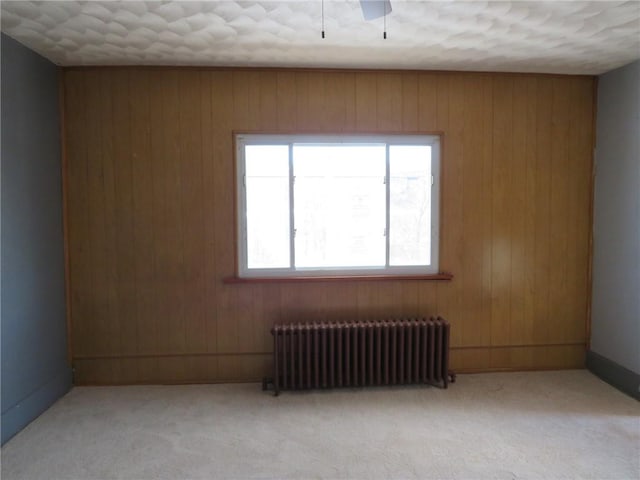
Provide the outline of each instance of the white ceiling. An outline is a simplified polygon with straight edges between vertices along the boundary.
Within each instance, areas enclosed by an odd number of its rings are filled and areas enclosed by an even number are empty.
[[[1,1],[1,30],[59,65],[171,65],[323,67],[536,72],[576,74],[600,74],[640,58],[640,1],[414,1],[392,0],[393,11],[386,19],[387,40],[383,39],[384,21],[380,19],[367,22],[363,18],[358,0],[324,1],[324,28],[327,38],[321,39],[323,2],[319,0],[301,1],[224,1],[104,2],[53,1],[49,2]]]

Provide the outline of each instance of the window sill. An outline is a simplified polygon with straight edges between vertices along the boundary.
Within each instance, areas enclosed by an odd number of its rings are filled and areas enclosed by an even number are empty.
[[[228,284],[244,284],[267,283],[306,283],[329,282],[350,282],[373,281],[417,281],[451,281],[454,275],[445,271],[437,274],[413,275],[338,275],[316,276],[300,276],[278,277],[261,277],[243,278],[235,276],[227,277],[223,278],[223,283]]]

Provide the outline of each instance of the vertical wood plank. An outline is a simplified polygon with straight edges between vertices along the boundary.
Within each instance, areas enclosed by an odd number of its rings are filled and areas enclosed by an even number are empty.
[[[401,122],[401,131],[406,132],[417,132],[419,129],[419,75],[416,73],[406,73],[400,76],[401,86],[401,93],[400,97],[402,121]]]
[[[345,126],[344,130],[347,132],[355,132],[357,124],[357,106],[356,83],[356,74],[352,72],[342,73],[341,76],[345,79],[343,84],[345,95]]]
[[[277,112],[278,118],[276,124],[279,131],[291,131],[295,128],[297,107],[296,102],[297,96],[291,93],[296,91],[296,78],[298,74],[291,72],[281,72],[277,72],[276,86],[277,90],[276,95],[277,103],[278,107]]]
[[[255,72],[243,71],[234,73],[233,100],[234,107],[233,112],[233,119],[234,125],[242,126],[241,131],[260,131],[262,123],[261,119],[263,115],[262,108],[262,87]],[[261,303],[260,285],[246,285],[246,288],[234,289],[234,314],[225,325],[233,331],[234,339],[234,351],[241,352],[256,351],[253,347],[256,331],[253,327],[251,307],[252,302]],[[231,163],[235,162],[236,151],[229,160]],[[235,247],[232,242],[227,248],[232,248],[235,252]]]
[[[170,70],[161,82],[165,99],[163,128],[165,149],[164,154],[165,194],[166,229],[162,238],[162,248],[167,276],[171,281],[167,291],[168,305],[165,339],[169,351],[173,353],[184,353],[186,348],[185,303],[185,238],[182,221],[183,207],[183,179],[182,167],[185,157],[183,150],[184,146],[181,135],[182,121],[180,113],[181,96],[179,81],[181,74],[179,70]],[[171,362],[172,367],[179,369],[180,365]]]
[[[483,244],[485,240],[483,236],[483,211],[488,207],[483,201],[483,189],[489,187],[483,183],[484,153],[480,146],[484,143],[486,133],[483,129],[484,95],[483,85],[473,77],[465,76],[461,84],[464,112],[462,121],[464,130],[463,143],[464,158],[463,167],[462,229],[461,259],[464,270],[464,277],[456,280],[462,284],[462,289],[465,293],[464,302],[461,306],[461,314],[464,320],[464,324],[460,332],[459,344],[463,346],[468,345],[480,345],[488,343],[485,333],[487,325],[482,319]]]
[[[213,213],[217,210],[215,184],[214,130],[213,121],[212,96],[213,74],[207,70],[199,73],[200,79],[199,91],[201,135],[202,161],[203,216],[205,241],[204,246],[205,275],[204,279],[205,287],[205,351],[209,353],[217,353],[217,296],[218,282],[216,276],[216,257],[215,253],[216,237],[216,225]],[[206,358],[204,366],[208,378],[216,378],[218,366],[217,357]]]
[[[451,74],[438,74],[435,78],[435,93],[433,111],[433,119],[435,130],[445,132],[445,142],[441,147],[441,198],[453,198],[451,196],[456,194],[454,185],[460,151],[460,146],[456,145],[456,141],[450,138],[449,119],[450,95],[451,91],[450,86]],[[440,270],[445,271],[453,271],[455,251],[452,245],[459,227],[454,225],[452,219],[454,215],[455,204],[448,201],[442,201],[440,208],[440,240],[439,244]],[[435,296],[436,314],[451,319],[450,306],[452,302],[453,287],[448,281],[446,284],[440,283],[435,285]]]
[[[402,79],[401,75],[393,73],[384,73],[376,76],[376,95],[377,131],[384,132],[391,132],[402,131],[402,111],[403,107],[402,94]]]
[[[567,282],[568,266],[567,260],[568,250],[568,228],[569,200],[568,191],[569,161],[568,157],[569,111],[569,84],[561,79],[554,77],[552,87],[551,151],[551,164],[550,168],[551,182],[550,202],[552,206],[550,214],[550,233],[551,243],[550,260],[553,267],[550,273],[549,284],[551,313],[555,320],[555,327],[550,333],[549,341],[558,342],[566,341],[568,337],[568,286]]]
[[[114,236],[114,257],[113,262],[116,274],[113,279],[115,294],[117,298],[114,311],[119,328],[119,352],[125,355],[137,352],[137,334],[135,309],[136,295],[136,287],[133,242],[133,185],[131,155],[130,106],[129,72],[124,69],[113,74],[112,118],[114,185]],[[136,369],[129,369],[123,361],[116,364],[120,369],[118,376],[128,382],[134,381],[137,375]]]
[[[512,292],[511,279],[511,252],[512,248],[510,198],[512,177],[513,113],[513,78],[509,76],[494,76],[494,102],[493,107],[494,115],[493,146],[493,198],[492,211],[493,215],[492,280],[492,306],[491,339],[492,345],[507,345],[510,337],[510,296]]]
[[[524,279],[523,315],[521,329],[525,344],[533,339],[536,319],[536,285],[535,281],[537,268],[536,259],[536,213],[538,208],[537,187],[538,173],[536,169],[537,149],[536,136],[537,114],[537,83],[535,78],[526,77],[522,88],[526,90],[526,97],[524,109],[521,113],[524,117],[526,136],[523,155],[525,164],[524,223],[524,268],[525,272]]]
[[[233,197],[234,174],[233,161],[232,131],[242,131],[246,126],[236,123],[234,117],[235,107],[246,101],[246,87],[243,83],[243,77],[236,78],[234,73],[230,71],[213,72],[211,91],[211,103],[213,130],[212,136],[213,144],[214,182],[213,187],[215,205],[220,206],[213,211],[216,228],[214,249],[216,273],[214,282],[217,281],[216,298],[217,325],[216,352],[227,353],[237,351],[238,341],[238,331],[235,316],[235,306],[238,302],[235,287],[220,283],[223,278],[233,274],[235,269],[234,246],[235,237],[234,232],[235,221],[233,207],[235,201]]]
[[[258,90],[259,96],[259,115],[256,117],[259,122],[258,129],[265,131],[272,128],[277,124],[279,116],[278,112],[277,91],[278,93],[277,82],[277,73],[268,71],[262,72],[254,78],[253,82],[258,82],[260,86]]]
[[[482,310],[480,320],[483,326],[480,346],[491,344],[491,333],[493,289],[493,263],[494,245],[493,230],[494,218],[493,213],[494,191],[494,178],[493,174],[494,164],[493,146],[494,118],[493,106],[494,102],[494,88],[493,77],[487,75],[480,78],[481,87],[483,92],[482,97],[483,106],[482,111],[482,120],[479,127],[483,133],[484,140],[480,148],[483,160],[482,177],[482,203],[483,207],[481,212],[482,224],[482,284],[481,288],[482,296]]]
[[[307,71],[305,80],[308,90],[308,98],[306,102],[308,106],[308,114],[302,118],[298,117],[298,125],[304,124],[304,129],[314,132],[320,132],[324,125],[324,121],[327,115],[327,107],[326,102],[329,95],[326,89],[325,74],[316,75]]]
[[[441,251],[441,260],[446,266],[446,270],[456,272],[456,281],[438,284],[438,312],[450,321],[452,326],[451,335],[451,345],[459,345],[462,338],[461,334],[469,320],[465,315],[463,287],[465,283],[466,270],[463,266],[463,226],[464,216],[463,211],[465,192],[465,177],[464,164],[465,158],[464,141],[465,113],[464,92],[465,84],[461,75],[454,74],[439,77],[438,86],[438,114],[439,129],[446,129],[448,142],[445,156],[442,161],[442,173],[441,194],[448,199],[440,209],[444,216],[442,220],[445,229],[442,236]]]
[[[440,74],[430,73],[420,73],[418,80],[418,123],[420,131],[430,132],[434,132],[438,130],[437,115],[437,80]]]
[[[87,131],[88,143],[91,147],[88,152],[88,170],[87,174],[89,221],[89,236],[90,240],[92,289],[91,294],[93,301],[90,312],[92,327],[88,340],[90,344],[89,350],[93,353],[110,353],[113,349],[105,342],[113,342],[114,338],[110,331],[108,313],[110,306],[104,276],[107,267],[105,259],[104,244],[106,234],[105,229],[104,219],[107,208],[104,203],[104,151],[101,125],[104,121],[104,114],[101,104],[101,96],[108,94],[102,90],[101,78],[99,72],[89,72],[87,84],[87,110],[93,118]]]
[[[355,73],[355,109],[356,129],[358,132],[369,133],[374,132],[377,127],[377,83],[376,76],[371,73]]]
[[[320,118],[320,130],[341,133],[347,131],[347,115],[348,93],[348,76],[342,73],[328,72],[323,75],[325,96],[324,102],[325,106],[324,114]]]
[[[525,344],[530,336],[525,319],[525,280],[527,275],[525,250],[526,246],[525,228],[527,213],[526,203],[527,180],[526,160],[527,150],[527,136],[529,125],[527,125],[528,85],[525,77],[515,77],[513,81],[512,114],[512,133],[511,174],[508,193],[511,213],[510,223],[511,253],[510,263],[511,291],[510,297],[509,344]]]
[[[134,219],[133,246],[135,252],[134,261],[136,292],[136,328],[137,338],[136,353],[144,355],[158,352],[158,323],[160,315],[158,292],[158,278],[156,274],[155,235],[154,230],[157,223],[154,202],[154,177],[155,165],[152,147],[152,128],[150,88],[151,79],[148,70],[131,71],[130,79],[131,109],[131,151],[132,175],[134,184],[132,206]],[[140,382],[153,378],[154,373],[157,369],[157,359],[150,358],[145,361],[137,361],[136,379]]]
[[[185,352],[198,353],[205,351],[207,345],[205,312],[206,292],[206,283],[212,280],[206,278],[206,261],[202,260],[206,250],[205,238],[204,195],[202,149],[202,137],[210,135],[202,130],[200,83],[200,72],[182,71],[177,80],[179,95],[179,132],[181,156],[180,167],[181,228],[183,237],[183,277],[182,282],[184,286],[183,299],[183,308],[185,335]]]
[[[579,341],[588,341],[590,295],[583,292],[590,291],[589,269],[591,264],[590,251],[592,201],[593,141],[595,134],[593,120],[594,109],[593,98],[595,80],[588,77],[580,80],[574,91],[575,95],[571,104],[574,114],[570,127],[570,138],[571,144],[570,157],[574,163],[571,168],[572,175],[575,192],[571,195],[575,200],[571,215],[575,222],[573,243],[569,248],[575,250],[575,267],[572,277],[575,319],[572,323],[572,329],[569,333],[572,340]]]
[[[156,275],[155,228],[157,224],[156,209],[154,202],[154,192],[156,188],[153,182],[155,169],[152,145],[152,133],[151,104],[155,99],[151,98],[151,79],[148,71],[144,70],[131,71],[130,77],[131,111],[130,115],[132,176],[134,180],[132,213],[134,220],[133,240],[136,293],[135,307],[136,335],[137,340],[136,354],[150,354],[158,352],[158,333],[157,324],[160,314],[159,305],[161,301],[158,295],[158,275]],[[150,378],[150,370],[155,369],[157,362],[153,359],[143,362],[138,362],[138,381]]]
[[[65,118],[67,149],[67,183],[68,227],[69,263],[71,310],[71,335],[73,355],[81,355],[90,352],[93,343],[91,339],[90,308],[92,294],[90,228],[90,212],[87,187],[88,183],[88,137],[85,130],[87,123],[87,110],[86,77],[76,72],[64,72],[65,90]]]
[[[537,344],[548,342],[550,337],[549,333],[552,317],[549,306],[549,283],[552,269],[550,257],[551,242],[550,237],[551,193],[551,179],[550,175],[551,161],[551,128],[553,81],[548,78],[537,78],[537,95],[536,142],[537,147],[536,166],[536,181],[535,190],[536,194],[535,229],[535,306],[534,329],[532,341]]]
[[[307,132],[312,129],[314,120],[313,117],[314,112],[311,109],[310,105],[312,93],[309,88],[309,77],[308,72],[297,72],[295,76],[296,83],[295,88],[296,112],[296,120],[295,127],[297,131],[303,132]]]
[[[164,130],[166,103],[165,89],[161,78],[150,78],[149,87],[150,91],[149,100],[150,111],[151,151],[151,183],[153,188],[152,193],[153,237],[152,243],[153,249],[153,262],[157,275],[155,285],[156,294],[155,298],[158,315],[155,319],[155,346],[157,351],[168,352],[170,347],[168,343],[169,328],[167,315],[169,311],[168,282],[163,281],[168,272],[165,249],[167,225],[167,205],[169,199],[166,193],[166,170],[168,149]]]
[[[122,349],[120,331],[122,322],[118,314],[119,297],[116,285],[117,281],[116,220],[117,215],[115,202],[116,162],[114,155],[115,143],[113,127],[113,111],[114,77],[103,71],[98,73],[98,109],[101,120],[99,135],[102,141],[102,152],[100,201],[103,208],[102,215],[101,230],[102,234],[100,239],[103,268],[102,272],[98,273],[105,300],[105,310],[103,320],[103,326],[106,333],[103,344],[107,352],[113,352],[122,353]],[[110,367],[114,368],[118,366],[114,362]],[[112,371],[111,375],[117,374]]]

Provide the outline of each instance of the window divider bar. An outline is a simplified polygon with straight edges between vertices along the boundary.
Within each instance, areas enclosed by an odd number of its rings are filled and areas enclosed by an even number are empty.
[[[237,198],[241,214],[237,226],[237,233],[241,242],[238,251],[238,257],[237,261],[239,262],[238,268],[246,268],[248,264],[248,249],[247,242],[248,236],[247,229],[248,229],[246,212],[247,206],[246,168],[245,144],[243,138],[240,138],[236,148],[236,153],[239,159],[237,173],[239,178],[243,180],[238,192]]]
[[[295,269],[295,226],[294,222],[295,218],[294,213],[294,182],[295,180],[293,168],[293,143],[288,143],[289,153],[289,211],[290,233],[290,261],[289,268],[293,270]]]
[[[390,152],[389,145],[387,142],[385,145],[385,198],[386,209],[385,220],[385,266],[389,268],[390,260],[390,185],[391,181],[390,174]]]

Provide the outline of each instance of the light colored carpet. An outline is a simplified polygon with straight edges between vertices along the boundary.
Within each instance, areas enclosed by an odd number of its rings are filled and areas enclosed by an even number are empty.
[[[586,371],[577,371],[462,375],[447,391],[431,387],[410,387],[304,393],[284,393],[276,399],[253,384],[185,386],[79,387],[74,389],[2,448],[2,479],[241,479],[272,478],[276,479],[479,478],[512,479],[555,478],[640,479],[640,403],[620,393]]]

